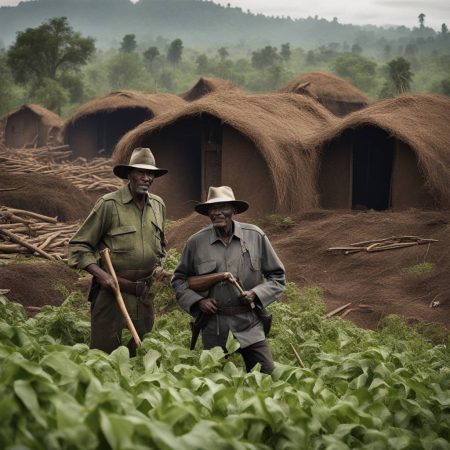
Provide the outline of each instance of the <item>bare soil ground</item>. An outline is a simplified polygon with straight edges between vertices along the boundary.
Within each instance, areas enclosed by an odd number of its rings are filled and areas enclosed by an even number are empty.
[[[254,220],[244,213],[236,218],[241,221],[249,221],[261,225],[286,267],[288,281],[294,282],[301,288],[316,286],[322,287],[328,311],[351,301],[346,318],[365,328],[375,328],[383,317],[389,314],[397,314],[413,322],[439,323],[450,328],[450,255],[448,250],[450,241],[450,212],[412,210],[403,212],[342,212],[321,210],[292,217],[294,224],[285,226],[280,221]],[[403,235],[439,239],[436,243],[374,253],[358,253],[350,255],[338,255],[327,252],[327,248],[346,245],[361,241]],[[174,223],[168,233],[169,246],[180,250],[189,236],[208,223],[208,218],[195,214]],[[432,263],[432,270],[424,273],[416,273],[419,264]],[[430,307],[431,301],[439,301],[439,307]]]
[[[26,307],[32,307],[36,308],[46,305],[51,305],[58,306],[63,302],[64,296],[60,286],[70,291],[77,288],[78,278],[78,274],[68,268],[65,263],[30,260],[31,261],[15,262],[0,265],[0,289],[8,289],[7,298],[12,301],[20,303]]]
[[[0,205],[32,211],[52,217],[57,217],[62,222],[76,220],[84,220],[89,213],[96,200],[100,195],[97,193],[87,193],[79,189],[63,179],[59,176],[35,173],[24,174],[16,175],[18,174],[3,173],[0,179]]]

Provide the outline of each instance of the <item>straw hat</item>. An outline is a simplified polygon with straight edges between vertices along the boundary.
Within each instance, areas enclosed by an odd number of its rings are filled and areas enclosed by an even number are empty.
[[[207,201],[202,203],[197,204],[194,208],[199,213],[203,215],[208,215],[208,209],[211,204],[220,203],[228,203],[232,204],[235,208],[237,214],[241,213],[245,211],[249,208],[249,204],[247,202],[239,200],[235,200],[234,194],[231,188],[227,186],[221,186],[219,187],[210,187],[208,192]]]
[[[127,179],[129,171],[135,168],[139,169],[150,170],[154,172],[156,178],[166,174],[169,171],[166,169],[159,168],[155,166],[155,159],[150,149],[148,148],[137,148],[133,150],[131,155],[129,165],[116,165],[113,169],[114,174],[119,177],[123,179]]]

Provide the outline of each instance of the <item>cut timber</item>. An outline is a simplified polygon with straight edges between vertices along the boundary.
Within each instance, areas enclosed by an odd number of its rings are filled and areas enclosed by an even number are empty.
[[[7,237],[14,242],[28,249],[33,251],[50,260],[54,261],[56,258],[42,250],[36,246],[19,237],[13,233],[5,229],[0,229],[0,234],[2,234]]]
[[[305,366],[301,358],[296,349],[292,343],[290,343],[290,345],[292,349],[297,360],[302,368],[305,368]]]
[[[345,309],[352,304],[350,302],[337,308],[324,315],[323,318],[328,318],[333,316],[337,314]]]

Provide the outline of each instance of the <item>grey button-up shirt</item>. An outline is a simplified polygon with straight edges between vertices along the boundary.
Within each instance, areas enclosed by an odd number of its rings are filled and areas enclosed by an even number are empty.
[[[253,290],[262,306],[266,307],[277,299],[284,290],[285,278],[284,267],[263,231],[255,225],[233,221],[233,234],[229,244],[225,245],[218,237],[212,225],[207,226],[189,238],[182,253],[181,258],[172,278],[172,283],[179,305],[190,314],[196,315],[199,310],[196,304],[200,299],[210,297],[216,299],[220,307],[225,307],[242,305],[237,289],[226,281],[218,283],[208,291],[199,293],[188,288],[187,277],[194,275],[202,275],[218,272],[231,272],[237,279],[244,290]],[[203,343],[208,348],[214,345],[225,345],[229,329],[244,348],[265,339],[262,324],[254,311],[230,316],[214,315],[202,332]]]

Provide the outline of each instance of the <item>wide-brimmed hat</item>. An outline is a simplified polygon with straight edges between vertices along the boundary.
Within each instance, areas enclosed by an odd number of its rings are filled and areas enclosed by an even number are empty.
[[[247,202],[240,200],[236,200],[234,194],[232,190],[229,186],[222,186],[218,187],[209,187],[207,202],[199,203],[194,207],[197,212],[203,215],[208,215],[208,209],[211,204],[220,203],[228,203],[232,204],[235,208],[237,214],[241,213],[245,211],[249,208],[249,204]]]
[[[114,174],[119,177],[123,179],[127,179],[129,171],[135,168],[139,169],[150,170],[154,172],[156,178],[166,174],[169,171],[166,169],[156,167],[155,163],[155,159],[150,149],[148,148],[137,148],[133,150],[131,155],[130,160],[128,165],[116,165],[113,169]]]

